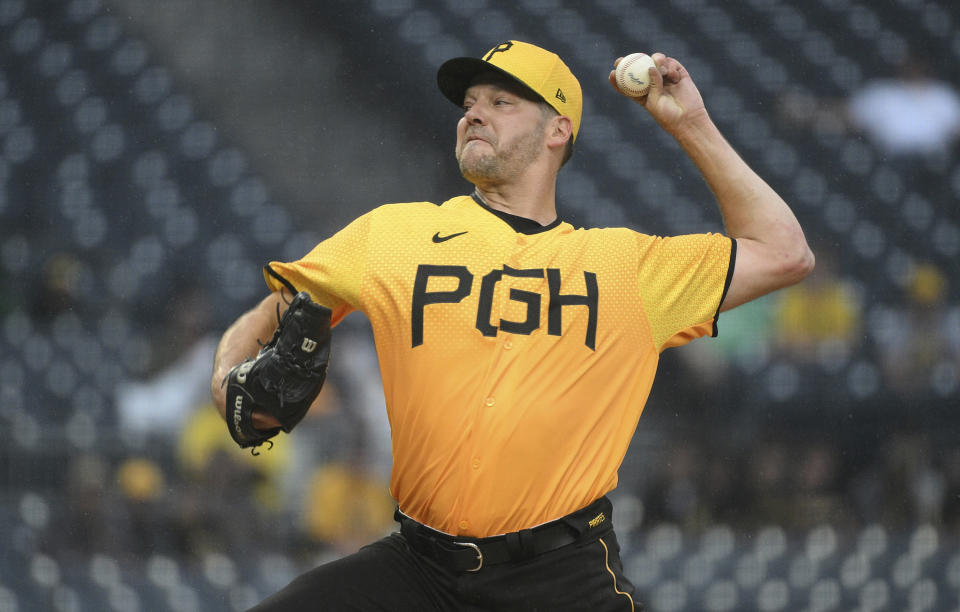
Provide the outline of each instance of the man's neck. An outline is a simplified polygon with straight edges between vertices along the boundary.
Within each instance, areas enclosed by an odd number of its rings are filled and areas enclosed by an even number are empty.
[[[544,226],[548,225],[557,219],[555,200],[555,183],[551,182],[548,186],[530,187],[489,185],[476,185],[475,194],[484,204],[493,209],[533,220]]]

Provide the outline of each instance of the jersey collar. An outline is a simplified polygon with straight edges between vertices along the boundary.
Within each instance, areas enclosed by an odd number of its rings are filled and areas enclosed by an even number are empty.
[[[475,190],[470,196],[474,201],[483,208],[501,219],[509,225],[515,232],[529,235],[548,231],[560,225],[562,221],[559,217],[549,224],[544,226],[535,221],[530,219],[491,208],[479,197]]]

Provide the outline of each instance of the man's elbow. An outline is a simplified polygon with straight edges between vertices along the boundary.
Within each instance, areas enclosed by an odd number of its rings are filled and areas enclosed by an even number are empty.
[[[783,275],[787,286],[799,283],[812,273],[815,267],[815,255],[804,240],[801,240],[801,244],[793,250],[791,254],[786,260],[784,264]]]

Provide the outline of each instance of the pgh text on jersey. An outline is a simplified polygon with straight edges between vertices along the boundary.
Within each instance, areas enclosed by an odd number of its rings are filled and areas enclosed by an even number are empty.
[[[521,278],[548,278],[548,334],[558,336],[562,335],[562,307],[567,306],[586,306],[589,312],[585,343],[592,351],[596,346],[599,293],[596,273],[583,271],[587,295],[561,294],[561,270],[556,268],[518,270],[503,265],[503,269],[493,269],[482,278],[475,327],[485,336],[496,336],[499,328],[508,333],[527,335],[540,328],[541,294],[515,288],[510,288],[509,299],[526,304],[526,318],[522,321],[499,320],[499,327],[490,322],[495,287],[506,276]],[[449,265],[428,265],[422,264],[418,266],[413,289],[411,327],[413,348],[423,344],[424,328],[424,310],[427,305],[442,303],[459,303],[472,292],[474,276],[465,266]],[[458,287],[451,291],[427,291],[430,277],[452,277],[458,280]]]

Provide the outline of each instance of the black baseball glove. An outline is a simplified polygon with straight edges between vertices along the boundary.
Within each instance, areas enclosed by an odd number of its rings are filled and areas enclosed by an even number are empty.
[[[248,359],[232,368],[224,382],[227,386],[226,399],[226,422],[232,438],[243,448],[261,446],[282,431],[288,433],[301,421],[322,388],[328,364],[331,334],[330,330],[331,310],[312,301],[308,293],[299,291],[290,303],[269,343],[263,346],[255,359]],[[281,423],[281,427],[261,431],[253,426],[252,413],[256,410],[271,414]]]

